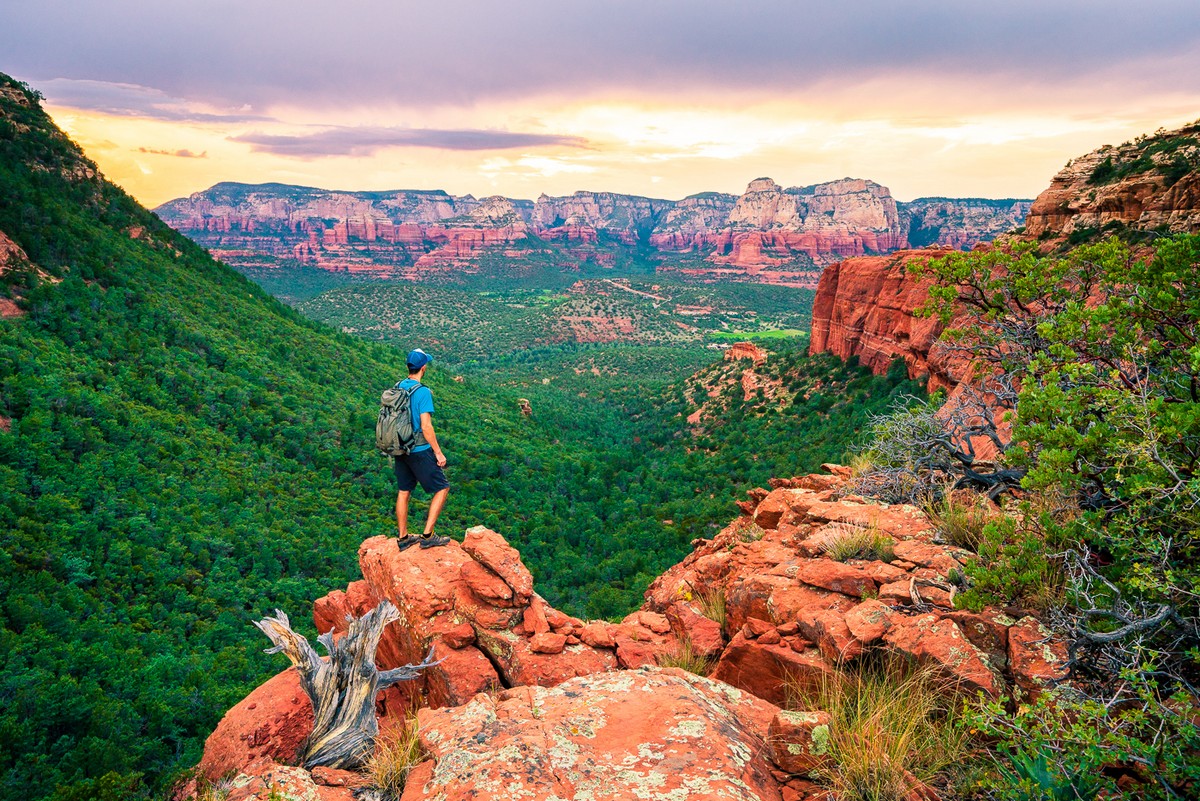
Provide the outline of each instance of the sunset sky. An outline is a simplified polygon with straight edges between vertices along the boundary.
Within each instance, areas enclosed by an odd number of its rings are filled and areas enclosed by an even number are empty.
[[[1171,128],[1200,118],[1200,4],[1193,0],[942,1],[655,0],[467,2],[220,0],[187,3],[135,0],[5,0],[0,11],[0,69],[42,91],[50,112],[110,177],[151,207],[222,181],[279,182],[342,189],[443,189],[456,194],[526,197],[591,189],[676,198],[701,191],[741,192],[752,178],[768,175],[787,187],[849,176],[876,179],[903,201],[922,196],[1034,197],[1070,157],[1162,127]]]

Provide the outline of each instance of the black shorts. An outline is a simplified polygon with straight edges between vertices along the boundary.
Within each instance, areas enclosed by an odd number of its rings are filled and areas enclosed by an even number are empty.
[[[425,491],[431,494],[450,487],[441,467],[438,466],[433,450],[431,448],[404,456],[394,457],[393,466],[399,492],[411,492],[419,482]]]

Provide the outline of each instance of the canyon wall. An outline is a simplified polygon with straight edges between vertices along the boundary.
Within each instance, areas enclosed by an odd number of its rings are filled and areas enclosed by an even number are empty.
[[[784,188],[767,177],[753,180],[741,196],[711,192],[673,201],[612,193],[579,192],[563,197],[540,196],[535,202],[498,197],[455,196],[440,191],[343,192],[275,184],[251,185],[228,183],[165,204],[155,211],[168,223],[231,264],[269,266],[298,262],[332,270],[376,272],[411,278],[441,270],[473,269],[489,254],[519,260],[537,255],[558,266],[575,267],[586,261],[611,267],[619,256],[648,259],[662,267],[712,279],[729,277],[815,286],[820,269],[843,258],[896,251],[909,245],[910,232],[924,243],[968,247],[1013,227],[1025,201],[932,198],[898,204],[887,188],[868,180],[848,178],[811,186]]]

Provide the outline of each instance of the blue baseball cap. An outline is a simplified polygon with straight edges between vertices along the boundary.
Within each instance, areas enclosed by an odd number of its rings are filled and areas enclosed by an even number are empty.
[[[433,357],[426,353],[421,348],[412,350],[408,355],[406,360],[407,366],[410,370],[418,370],[429,363],[433,361]]]

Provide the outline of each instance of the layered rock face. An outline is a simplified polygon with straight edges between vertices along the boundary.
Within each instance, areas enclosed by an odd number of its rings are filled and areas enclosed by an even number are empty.
[[[488,253],[519,259],[538,253],[576,265],[585,261],[611,266],[619,248],[638,248],[667,267],[713,278],[735,276],[814,287],[820,267],[841,258],[892,251],[905,246],[910,229],[924,239],[963,248],[1010,228],[1011,202],[941,200],[897,204],[887,188],[866,180],[848,178],[806,187],[783,188],[767,177],[753,181],[741,196],[705,192],[676,202],[614,193],[578,192],[566,197],[540,196],[535,203],[499,197],[456,197],[440,191],[340,192],[272,184],[254,186],[229,183],[165,204],[156,211],[164,220],[229,262],[250,264],[300,262],[332,270],[380,272],[411,278],[439,270],[470,268]]]
[[[1023,225],[1033,202],[1026,200],[1001,200],[934,198],[920,198],[911,202],[898,204],[902,225],[905,231],[906,247],[915,248],[938,246],[968,250],[977,243],[990,241],[1002,234],[1011,232]]]
[[[1066,648],[1033,617],[1013,618],[991,608],[977,614],[953,609],[953,576],[972,555],[934,542],[930,522],[916,507],[876,505],[849,494],[845,469],[830,466],[831,474],[776,481],[739,504],[744,514],[711,540],[696,540],[693,552],[651,584],[643,607],[618,623],[577,621],[545,604],[515,550],[493,531],[471,528],[460,545],[400,551],[384,536],[364,541],[359,553],[364,578],[317,601],[313,615],[319,630],[343,631],[347,615],[360,615],[387,597],[403,614],[384,634],[376,659],[381,669],[420,659],[431,649],[440,662],[422,678],[383,695],[377,705],[381,728],[395,727],[415,707],[427,760],[411,774],[402,799],[567,798],[817,800],[823,791],[805,777],[821,767],[830,718],[819,711],[778,708],[874,649],[898,653],[929,667],[961,690],[996,697],[1016,686],[1032,693],[1065,676]],[[279,770],[278,763],[290,761],[312,717],[291,668],[268,681],[230,711],[206,744],[199,773],[212,779],[232,774],[237,788],[267,787],[267,775],[283,775],[314,798],[340,798],[359,778],[315,770],[310,777]],[[834,561],[825,552],[841,538],[868,529],[891,538],[894,558]],[[707,679],[663,666],[687,651],[707,660]]]
[[[1117,147],[1106,146],[1070,162],[1029,207],[1024,233],[1012,235],[1017,240],[1041,242],[1044,251],[1114,231],[1200,232],[1200,123],[1174,131],[1160,132]],[[908,366],[910,377],[927,376],[930,389],[956,387],[966,374],[967,362],[935,344],[943,328],[937,321],[913,314],[927,299],[928,285],[908,277],[904,268],[913,261],[945,255],[936,249],[900,251],[888,256],[850,259],[830,266],[821,275],[814,304],[810,353],[831,352],[843,358],[854,356],[877,373],[885,372],[893,359],[902,358]],[[927,241],[954,248],[967,244],[953,232],[972,226],[992,226],[1019,213],[1025,201],[972,202],[931,198],[909,203],[908,241],[912,243]],[[946,228],[937,228],[940,218],[960,221]],[[992,214],[997,205],[1009,204],[1003,215]]]
[[[1200,231],[1200,124],[1195,123],[1178,130],[1158,133],[1118,146],[1105,146],[1072,161],[1054,177],[1049,188],[1038,196],[1029,212],[1025,233],[1026,237],[1045,242],[1048,249],[1072,237],[1077,241],[1112,230],[1161,231],[1183,233]]]
[[[597,242],[597,233],[602,231],[611,234],[624,244],[635,245],[644,240],[661,215],[673,205],[670,201],[611,193],[600,193],[580,191],[566,197],[551,197],[541,194],[535,205],[533,218],[540,235],[551,238],[561,237],[592,242]]]

